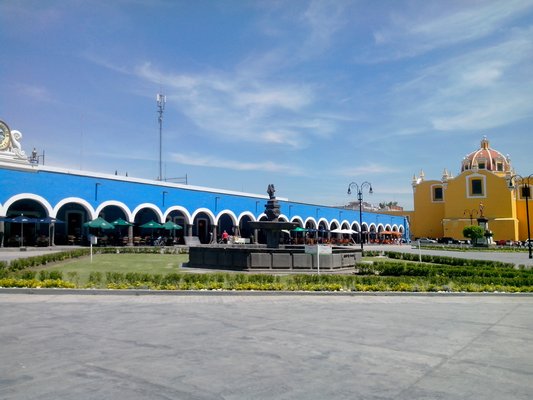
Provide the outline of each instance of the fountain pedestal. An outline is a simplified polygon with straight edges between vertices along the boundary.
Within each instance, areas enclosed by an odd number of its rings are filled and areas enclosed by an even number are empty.
[[[267,239],[267,248],[274,249],[279,248],[280,237],[281,231],[285,229],[288,230],[294,229],[299,224],[291,222],[279,221],[280,211],[280,205],[274,195],[275,191],[274,185],[270,184],[268,187],[267,192],[270,198],[265,205],[265,214],[267,218],[267,221],[255,221],[247,222],[252,229],[259,229],[265,232]]]
[[[291,222],[269,221],[259,221],[255,222],[248,222],[248,225],[253,229],[259,229],[264,231],[266,235],[267,241],[267,248],[275,249],[279,247],[281,231],[285,229],[288,230],[294,229],[299,224]]]

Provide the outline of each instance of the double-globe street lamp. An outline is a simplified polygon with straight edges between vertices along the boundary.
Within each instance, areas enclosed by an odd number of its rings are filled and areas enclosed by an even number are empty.
[[[357,198],[359,202],[359,207],[360,237],[360,241],[361,251],[363,251],[363,247],[364,239],[362,232],[362,212],[363,194],[363,190],[368,187],[368,193],[370,194],[374,193],[370,182],[366,181],[359,185],[354,182],[350,183],[347,192],[349,196],[352,192],[352,189],[355,189],[357,193]]]
[[[524,197],[526,202],[526,212],[527,228],[528,238],[527,240],[528,244],[529,258],[531,259],[533,258],[531,238],[530,229],[529,216],[528,201],[530,197],[530,182],[533,178],[533,174],[531,174],[525,178],[520,175],[516,174],[508,178],[508,183],[509,189],[514,190],[516,187],[514,181],[519,180],[522,185],[521,197]]]
[[[470,219],[470,225],[473,225],[473,219],[474,215],[477,215],[478,211],[475,209],[471,209],[473,210],[465,209],[464,212],[463,216],[469,215]]]

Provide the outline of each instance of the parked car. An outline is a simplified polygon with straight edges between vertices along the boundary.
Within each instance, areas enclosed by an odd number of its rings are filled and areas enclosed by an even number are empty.
[[[432,239],[428,238],[419,238],[417,241],[418,244],[436,244],[438,243],[437,240]]]
[[[438,242],[444,244],[458,244],[459,242],[459,241],[451,237],[443,237],[439,239]]]

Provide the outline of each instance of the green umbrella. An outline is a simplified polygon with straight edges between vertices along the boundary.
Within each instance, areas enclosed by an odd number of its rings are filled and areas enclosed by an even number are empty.
[[[301,227],[298,226],[293,229],[291,230],[294,232],[303,232],[307,231],[307,230]]]
[[[115,229],[114,225],[113,225],[102,218],[100,217],[99,217],[91,221],[87,222],[82,225],[85,227],[93,228],[108,229]]]
[[[117,227],[129,226],[133,226],[134,224],[131,223],[122,219],[123,218],[118,218],[118,219],[110,223],[113,225]]]
[[[129,227],[135,225],[121,218],[118,218],[118,219],[110,223],[113,225],[117,228],[120,236],[122,237],[122,231],[121,227],[125,227],[125,226]],[[125,236],[124,239],[128,240],[128,236]],[[124,244],[127,242],[123,242]]]
[[[152,220],[140,226],[140,228],[150,228],[152,229],[161,228],[164,226],[155,221]]]
[[[183,227],[178,224],[174,223],[173,221],[169,220],[162,225],[163,228],[167,230],[176,230],[183,229]]]

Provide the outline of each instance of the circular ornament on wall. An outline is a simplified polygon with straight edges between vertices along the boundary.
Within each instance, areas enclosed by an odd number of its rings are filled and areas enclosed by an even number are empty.
[[[0,150],[4,150],[8,148],[10,144],[11,138],[10,130],[6,123],[0,120]]]

